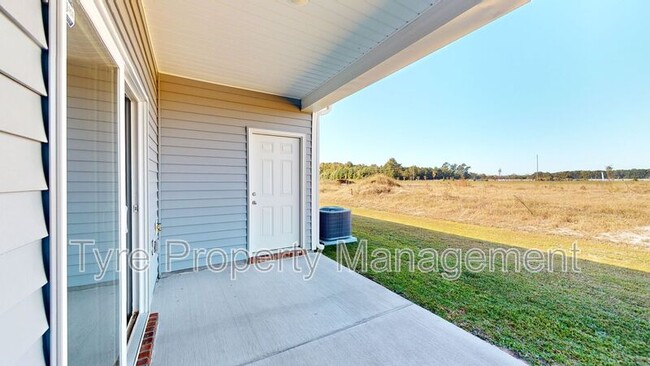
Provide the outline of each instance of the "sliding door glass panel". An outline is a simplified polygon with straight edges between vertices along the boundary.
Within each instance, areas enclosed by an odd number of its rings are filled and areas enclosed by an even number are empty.
[[[119,281],[117,270],[119,243],[119,184],[117,79],[118,74],[116,66],[80,5],[75,2],[76,24],[68,30],[67,59],[68,187],[68,356],[70,366],[84,365],[113,366],[118,362],[120,342]]]

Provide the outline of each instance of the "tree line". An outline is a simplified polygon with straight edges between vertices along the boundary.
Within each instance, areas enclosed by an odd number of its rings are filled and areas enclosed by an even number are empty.
[[[342,163],[321,163],[320,168],[320,174],[322,179],[337,180],[362,179],[377,174],[383,174],[394,179],[405,180],[423,180],[446,179],[472,179],[473,175],[470,172],[470,166],[464,164],[454,164],[446,162],[441,167],[424,167],[412,166],[404,167],[393,158],[391,158],[383,165],[377,165],[353,164],[352,162]]]
[[[609,167],[602,170],[580,170],[553,172],[540,172],[536,174],[523,175],[511,174],[513,175],[502,176],[501,179],[535,180],[550,181],[583,180],[599,180],[603,179],[614,180],[629,180],[650,179],[650,169],[612,169]],[[488,179],[498,177],[492,176],[487,176]]]
[[[650,179],[650,169],[613,169],[610,165],[602,170],[581,170],[554,172],[540,172],[531,174],[489,175],[470,172],[471,167],[464,163],[456,164],[446,162],[439,167],[404,166],[392,158],[382,165],[372,164],[372,165],[332,162],[334,163],[321,163],[320,168],[321,179],[332,180],[349,180],[362,179],[377,174],[383,174],[389,177],[400,180],[438,180],[449,179],[456,180],[460,179],[485,180],[507,179],[512,180],[539,180],[548,181],[606,179],[628,179],[632,180],[643,179]]]

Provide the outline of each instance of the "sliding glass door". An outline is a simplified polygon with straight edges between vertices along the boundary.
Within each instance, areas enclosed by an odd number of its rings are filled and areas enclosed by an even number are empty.
[[[68,226],[68,359],[71,366],[81,365],[112,366],[119,363],[121,347],[121,331],[122,327],[120,277],[118,270],[119,252],[121,244],[120,225],[120,132],[119,69],[80,4],[75,2],[76,17],[74,26],[68,29],[67,56],[67,124]]]

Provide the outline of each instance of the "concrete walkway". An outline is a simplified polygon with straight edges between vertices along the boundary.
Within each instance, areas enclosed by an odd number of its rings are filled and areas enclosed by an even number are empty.
[[[212,365],[413,365],[524,365],[521,361],[360,275],[346,269],[338,272],[336,262],[321,256],[314,275],[310,280],[303,279],[309,272],[306,260],[303,256],[296,262],[300,270],[292,271],[292,258],[274,262],[272,271],[264,273],[253,268],[231,280],[230,273],[215,273],[208,271],[172,275],[159,281],[154,294],[153,309],[161,314],[154,349],[153,366]],[[284,268],[277,268],[281,262]]]

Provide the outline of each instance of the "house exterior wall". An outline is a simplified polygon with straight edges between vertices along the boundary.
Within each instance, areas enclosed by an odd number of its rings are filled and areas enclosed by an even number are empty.
[[[0,351],[2,365],[45,365],[43,337],[48,328],[44,298],[47,286],[47,279],[42,253],[47,252],[48,236],[44,206],[48,191],[43,154],[47,149],[46,114],[47,109],[46,70],[42,66],[42,59],[48,58],[43,15],[47,5],[38,0],[20,1],[0,0],[0,120],[0,233],[2,238],[0,242]]]
[[[160,75],[161,171],[161,220],[163,227],[161,238],[161,272],[166,271],[167,253],[166,240],[186,240],[194,248],[221,248],[227,251],[247,247],[247,128],[256,128],[306,134],[306,200],[304,210],[306,228],[304,242],[308,248],[311,243],[311,157],[312,114],[300,112],[299,101],[265,94],[238,89],[167,75]],[[192,268],[192,257],[187,259],[171,262],[171,271]],[[202,259],[198,265],[206,265]]]

